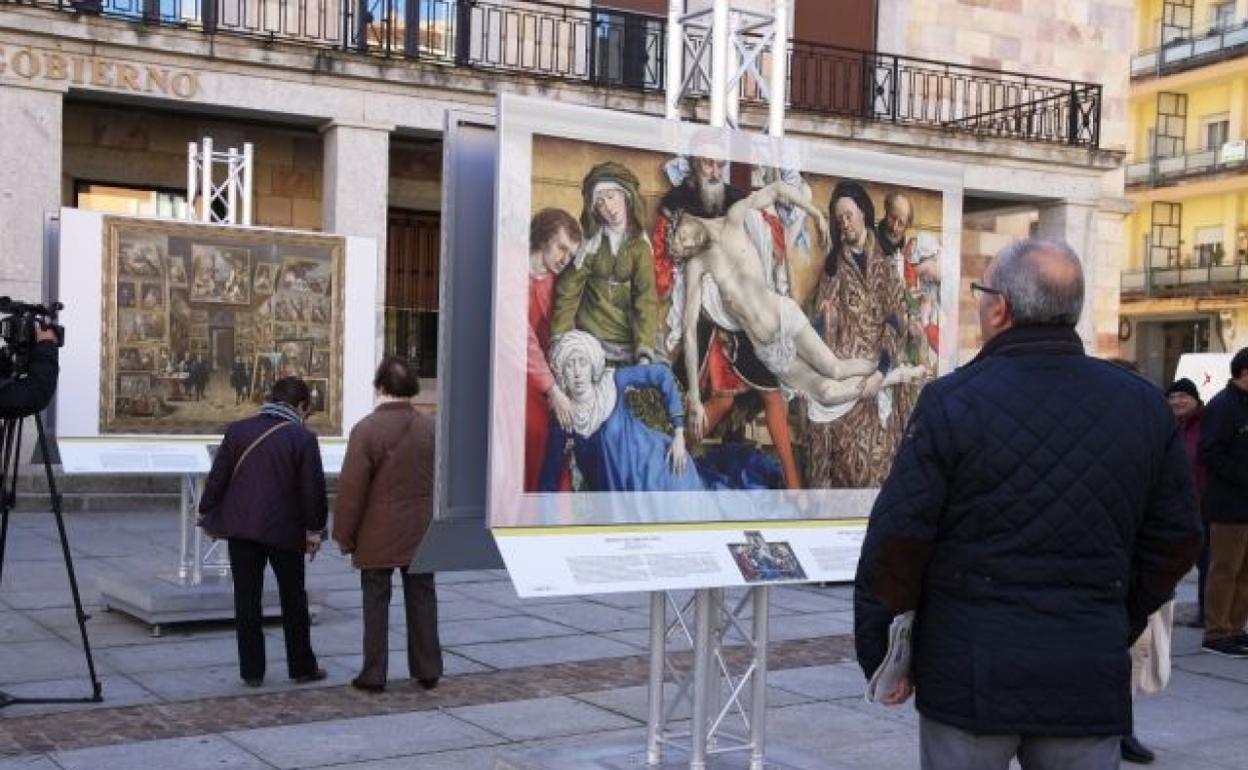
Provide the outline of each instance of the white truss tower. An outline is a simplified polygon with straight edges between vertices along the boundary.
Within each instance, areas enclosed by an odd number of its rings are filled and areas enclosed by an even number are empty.
[[[740,93],[748,83],[769,106],[768,133],[781,137],[785,118],[790,8],[792,0],[771,0],[771,13],[734,6],[727,0],[703,0],[701,9],[687,12],[688,0],[669,0],[665,72],[666,118],[680,120],[680,100],[693,96],[710,95],[709,125],[738,127]]]
[[[252,185],[253,147],[251,143],[245,143],[242,150],[232,147],[224,151],[214,150],[212,138],[204,137],[202,146],[188,143],[187,192],[187,214],[189,219],[210,223],[234,224],[248,226],[252,224]]]
[[[646,761],[651,766],[662,764],[665,747],[688,752],[690,770],[707,770],[709,760],[731,754],[747,753],[750,770],[765,770],[765,739],[769,592],[766,586],[754,587],[731,609],[726,606],[724,588],[699,589],[683,606],[670,593],[651,593],[648,739]],[[772,0],[772,13],[732,6],[728,0],[714,0],[689,13],[686,0],[669,0],[666,58],[666,118],[680,121],[682,98],[710,94],[710,126],[738,128],[740,93],[748,81],[768,104],[768,134],[777,137],[783,136],[786,101],[790,0]],[[673,636],[688,642],[693,651],[692,665],[683,665],[668,653],[668,642]],[[691,705],[692,719],[688,732],[669,731],[681,704]],[[725,645],[740,641],[742,655],[725,655]],[[663,693],[668,679],[677,690],[669,703]],[[675,617],[669,625],[667,611],[670,604]]]

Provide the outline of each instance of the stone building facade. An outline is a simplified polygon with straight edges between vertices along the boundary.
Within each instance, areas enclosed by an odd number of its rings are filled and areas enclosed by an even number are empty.
[[[379,243],[379,273],[394,284],[378,294],[387,348],[424,360],[421,371],[436,385],[432,351],[437,310],[437,219],[441,204],[441,137],[448,111],[493,114],[495,93],[504,90],[615,110],[663,114],[662,78],[655,79],[664,19],[649,2],[574,3],[566,8],[514,0],[482,0],[469,4],[372,0],[366,17],[331,0],[299,4],[300,19],[270,12],[265,0],[232,3],[183,1],[172,15],[166,5],[101,2],[0,5],[0,112],[7,128],[0,144],[0,277],[5,295],[45,296],[44,216],[64,205],[142,212],[174,209],[185,199],[186,145],[209,135],[219,147],[252,142],[256,153],[254,223],[371,237]],[[843,61],[870,61],[870,70],[831,76],[850,78],[848,108],[830,92],[792,99],[785,130],[804,140],[951,161],[965,166],[964,281],[979,275],[985,260],[1021,215],[1031,231],[1066,239],[1082,254],[1092,277],[1089,310],[1079,329],[1096,353],[1116,353],[1122,216],[1122,120],[1126,65],[1124,0],[1041,3],[1036,0],[940,0],[924,3],[878,0],[868,36],[879,41],[874,50],[844,52],[832,38],[795,45],[794,72],[812,73]],[[574,42],[589,34],[596,42],[547,60],[540,44],[507,39],[506,14],[546,24],[556,12]],[[979,105],[926,96],[913,84],[930,77],[975,83],[979,95],[999,91],[1024,95]],[[962,359],[976,347],[968,290],[963,291]],[[766,110],[748,102],[741,111],[743,128],[762,128]],[[903,74],[892,94],[862,87],[889,72]],[[706,99],[685,103],[687,118],[705,120]],[[795,15],[820,19],[803,0]],[[1044,36],[1021,38],[1039,20]],[[455,34],[468,23],[473,35]]]

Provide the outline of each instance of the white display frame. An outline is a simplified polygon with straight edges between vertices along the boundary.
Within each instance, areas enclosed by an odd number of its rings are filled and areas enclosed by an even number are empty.
[[[220,442],[221,434],[125,434],[100,432],[102,342],[100,332],[103,299],[104,219],[118,216],[64,207],[60,212],[60,281],[58,299],[66,305],[59,316],[67,330],[66,343],[60,354],[61,369],[57,400],[56,441],[74,459],[66,472],[113,474],[122,473],[159,474],[158,463],[132,469],[109,469],[99,453],[115,452],[121,447],[132,453],[148,448],[153,454],[184,453],[189,445],[210,446]],[[346,236],[344,240],[342,410],[341,433],[319,437],[326,473],[337,473],[350,428],[373,409],[372,373],[377,359],[377,251],[374,239]],[[308,232],[225,225],[210,225],[216,227],[306,236]],[[186,466],[163,471],[180,475],[200,473],[201,464],[188,461]]]
[[[545,596],[749,585],[726,546],[758,531],[767,542],[788,542],[803,567],[804,579],[776,579],[768,583],[852,580],[865,526],[878,489],[732,491],[728,492],[528,493],[523,490],[524,396],[525,369],[528,292],[528,230],[532,210],[532,144],[534,134],[675,154],[684,153],[704,126],[504,94],[499,97],[495,261],[493,292],[487,519],[520,596]],[[727,131],[729,160],[740,163],[778,165],[807,173],[933,191],[942,197],[940,374],[953,370],[957,356],[963,177],[962,166],[913,157]],[[585,559],[611,560],[629,553],[663,561],[670,570],[621,570],[612,578],[608,569],[588,580],[574,567]],[[680,521],[664,521],[669,511],[682,511]]]

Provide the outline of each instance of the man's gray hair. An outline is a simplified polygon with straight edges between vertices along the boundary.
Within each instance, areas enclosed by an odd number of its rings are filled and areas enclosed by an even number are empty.
[[[1062,241],[1042,239],[1023,239],[1010,244],[997,255],[991,266],[992,286],[1001,293],[1008,304],[1015,326],[1047,324],[1074,326],[1080,317],[1084,296],[1084,280],[1081,262],[1075,252]]]

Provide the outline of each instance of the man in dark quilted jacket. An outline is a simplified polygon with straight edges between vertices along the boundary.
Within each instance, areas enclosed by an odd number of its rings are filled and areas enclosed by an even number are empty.
[[[1202,647],[1205,651],[1237,658],[1248,658],[1248,635],[1244,632],[1248,618],[1248,347],[1233,355],[1230,368],[1231,378],[1224,390],[1211,399],[1203,418],[1198,451],[1206,469],[1206,489],[1203,501],[1204,511],[1210,522],[1210,559],[1205,598],[1205,629]]]
[[[1025,770],[1118,768],[1119,737],[1131,729],[1130,645],[1192,565],[1200,549],[1201,531],[1192,475],[1174,419],[1157,387],[1118,366],[1087,356],[1074,327],[1082,309],[1084,280],[1078,257],[1063,243],[1027,239],[1009,246],[994,259],[980,283],[973,283],[984,346],[975,360],[924,388],[872,513],[855,581],[855,620],[858,660],[869,677],[884,659],[890,623],[897,614],[915,610],[912,673],[882,700],[896,706],[915,692],[920,719],[921,765],[926,770],[1005,770],[1015,755]]]

